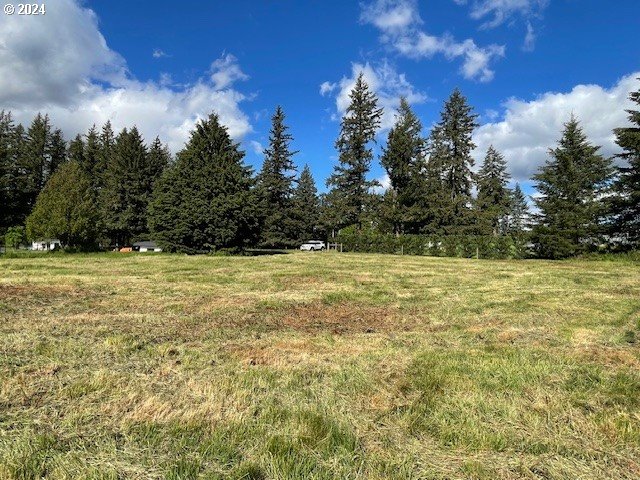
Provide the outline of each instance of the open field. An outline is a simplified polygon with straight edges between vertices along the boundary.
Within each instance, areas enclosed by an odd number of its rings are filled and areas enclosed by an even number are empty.
[[[640,479],[640,263],[629,261],[498,261],[320,253],[251,257],[209,257],[122,255],[44,255],[34,258],[0,259],[0,479],[62,478],[403,479]]]

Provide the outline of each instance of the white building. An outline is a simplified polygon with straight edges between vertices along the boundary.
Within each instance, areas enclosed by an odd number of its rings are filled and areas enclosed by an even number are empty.
[[[56,250],[61,248],[61,244],[60,240],[56,239],[40,239],[42,240],[33,241],[32,243],[31,250],[38,251],[51,251]]]

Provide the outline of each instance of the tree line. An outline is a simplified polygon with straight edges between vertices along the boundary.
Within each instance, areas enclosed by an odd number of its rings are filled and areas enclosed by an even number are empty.
[[[99,130],[95,126],[67,143],[46,115],[37,115],[28,129],[13,122],[10,112],[0,112],[0,227],[8,245],[28,239],[57,238],[68,248],[85,249],[122,247],[139,240],[155,239],[166,251],[192,253],[241,250],[254,246],[270,248],[294,247],[311,238],[348,238],[353,249],[376,248],[371,238],[386,238],[387,243],[427,246],[430,250],[468,238],[483,239],[484,244],[514,241],[542,258],[562,258],[594,250],[637,248],[640,243],[640,111],[628,111],[631,126],[614,129],[624,166],[618,168],[589,141],[578,120],[572,116],[565,125],[556,147],[549,150],[547,160],[532,177],[538,194],[534,199],[537,211],[531,212],[525,195],[518,184],[511,190],[506,158],[491,146],[476,173],[472,153],[476,147],[472,140],[478,117],[457,88],[445,102],[438,121],[427,136],[423,136],[423,125],[406,100],[402,98],[379,159],[391,182],[385,193],[376,193],[377,182],[368,179],[383,110],[361,74],[357,79],[335,143],[339,160],[327,182],[328,192],[319,196],[308,165],[298,174],[290,130],[281,106],[274,113],[262,169],[256,174],[244,163],[244,154],[215,113],[197,123],[183,149],[174,158],[158,137],[147,145],[135,126],[115,134],[109,121]],[[640,104],[640,90],[629,94],[634,104]]]

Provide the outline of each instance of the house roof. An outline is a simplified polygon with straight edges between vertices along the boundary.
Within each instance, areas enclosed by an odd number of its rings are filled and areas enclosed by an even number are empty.
[[[141,241],[139,242],[132,243],[134,247],[155,248],[159,248],[156,242],[152,241]]]

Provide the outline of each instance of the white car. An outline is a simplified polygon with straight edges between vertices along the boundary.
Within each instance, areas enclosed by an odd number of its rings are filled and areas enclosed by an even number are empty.
[[[307,251],[323,251],[325,248],[325,243],[322,241],[315,240],[311,240],[304,243],[304,244],[300,246],[300,250]]]

